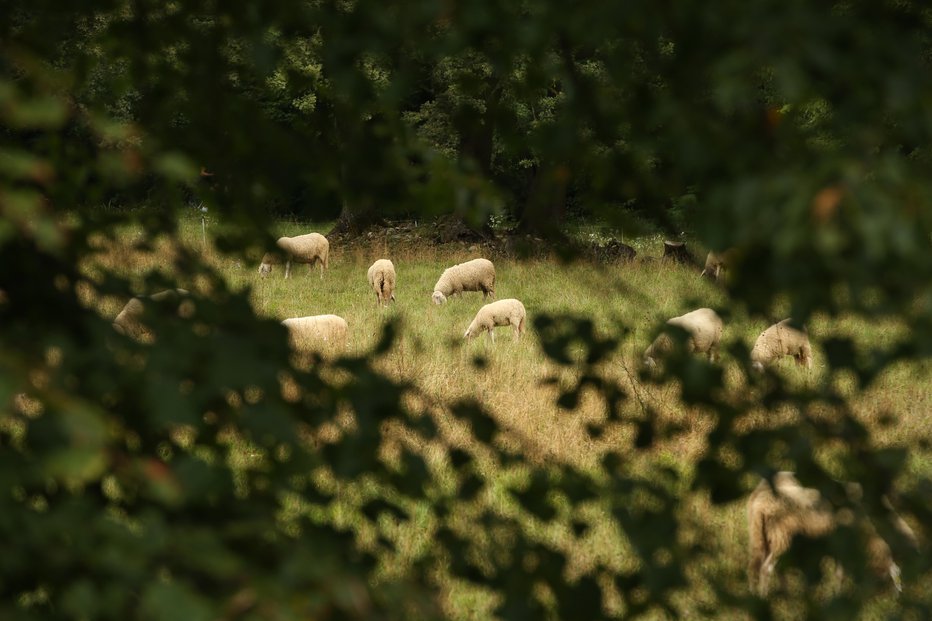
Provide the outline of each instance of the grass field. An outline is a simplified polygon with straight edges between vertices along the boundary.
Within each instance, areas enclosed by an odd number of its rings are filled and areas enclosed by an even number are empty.
[[[330,313],[344,317],[349,324],[348,353],[365,353],[375,344],[384,321],[397,318],[403,328],[395,347],[378,364],[388,376],[417,384],[428,398],[441,405],[461,397],[477,397],[507,431],[501,441],[524,453],[533,463],[562,462],[593,471],[606,450],[633,447],[634,433],[631,425],[611,425],[599,440],[586,433],[586,423],[605,420],[604,404],[593,394],[585,394],[575,411],[562,410],[555,403],[559,390],[541,381],[553,375],[565,383],[573,379],[573,372],[551,363],[542,352],[532,324],[536,315],[565,313],[590,317],[600,335],[618,334],[623,327],[631,331],[599,371],[628,389],[626,408],[638,415],[651,406],[662,419],[683,424],[684,431],[655,445],[640,457],[646,464],[665,464],[687,474],[706,449],[705,434],[711,422],[707,413],[682,406],[675,386],[650,386],[636,381],[641,355],[662,320],[702,306],[720,309],[725,317],[725,341],[742,340],[749,347],[769,322],[731,310],[721,290],[700,278],[695,270],[661,263],[594,265],[588,263],[562,264],[553,260],[496,260],[496,298],[520,298],[528,310],[529,328],[523,339],[513,342],[510,328],[500,328],[494,344],[484,337],[464,343],[463,332],[483,302],[481,294],[471,293],[437,307],[429,301],[433,285],[445,267],[481,255],[481,248],[394,247],[390,239],[375,240],[366,250],[331,247],[330,268],[322,278],[299,265],[286,281],[279,265],[268,279],[259,278],[256,265],[230,259],[203,245],[200,221],[191,219],[180,228],[185,243],[202,250],[234,289],[248,289],[257,315],[276,319]],[[920,438],[932,439],[927,419],[932,407],[932,364],[902,364],[888,370],[870,390],[852,397],[856,415],[872,429],[878,445],[914,444]],[[598,505],[566,508],[563,527],[545,526],[525,517],[527,527],[558,546],[564,542],[572,560],[569,573],[580,573],[598,562],[620,568],[631,562],[625,539],[604,523]],[[701,499],[681,509],[697,521],[714,525],[721,557],[709,567],[696,568],[698,581],[704,572],[724,572],[738,581],[744,581],[746,528],[743,502],[718,508]],[[778,372],[794,383],[818,384],[824,377],[825,359],[817,343],[831,335],[848,335],[864,345],[891,342],[904,328],[894,322],[868,324],[855,319],[838,320],[816,317],[808,327],[814,348],[813,368],[808,373],[787,358],[778,364]],[[448,610],[457,619],[487,619],[491,596],[439,576]],[[126,248],[144,232],[127,230],[122,247],[107,246],[98,260],[129,275],[167,263],[158,251],[135,254]],[[390,533],[400,544],[397,558],[385,559],[385,574],[400,571],[430,543],[432,525],[427,522]],[[398,275],[395,304],[380,310],[366,280],[366,269],[376,258],[392,259]],[[328,223],[281,223],[276,233],[290,235],[329,229]],[[728,385],[734,391],[747,390],[735,361],[722,354]],[[580,547],[570,535],[569,521],[582,515],[593,527]],[[932,475],[932,452],[913,452],[910,469]],[[490,491],[485,501],[504,512],[516,511],[507,495]],[[643,256],[661,253],[658,239],[629,240]],[[485,474],[504,483],[525,476],[520,467]],[[115,316],[124,301],[107,299],[99,304],[101,314]],[[886,413],[895,413],[898,422],[888,427],[875,423]],[[451,421],[446,430],[452,441],[465,437]],[[332,518],[352,523],[353,512],[349,502],[344,513]],[[478,356],[488,361],[481,370],[473,363]],[[893,604],[879,601],[877,615]],[[698,602],[682,601],[684,611]],[[425,454],[441,450],[427,445]]]

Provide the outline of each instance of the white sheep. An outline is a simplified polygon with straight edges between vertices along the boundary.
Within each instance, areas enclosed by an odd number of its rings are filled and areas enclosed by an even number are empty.
[[[723,322],[714,310],[707,308],[701,308],[680,316],[669,319],[666,323],[671,326],[679,327],[688,333],[688,351],[696,353],[707,353],[709,359],[713,361],[717,359],[717,351],[723,328]],[[657,358],[669,352],[673,347],[673,340],[665,330],[653,342],[644,352],[644,363],[649,367],[654,367]]]
[[[282,260],[282,252],[285,256],[285,278],[289,278],[291,263],[307,263],[311,272],[315,263],[320,264],[320,275],[322,279],[324,270],[329,268],[329,242],[324,236],[318,233],[311,233],[294,237],[282,237],[277,240],[276,244],[280,251],[269,252],[264,255],[258,270],[259,274],[264,277],[271,273],[273,264],[280,264]]]
[[[791,326],[791,319],[786,319],[769,327],[759,335],[751,352],[752,367],[758,371],[763,371],[764,367],[783,356],[793,356],[797,365],[804,366],[810,369],[812,363],[810,342],[805,329],[800,330]]]
[[[815,489],[803,487],[791,472],[778,472],[773,479],[773,488],[767,480],[762,480],[752,493],[748,502],[749,555],[748,576],[751,590],[763,596],[767,594],[777,561],[789,549],[794,538],[798,535],[814,538],[826,536],[834,530],[839,522],[850,522],[852,515],[850,510],[844,509],[838,511]],[[867,529],[867,555],[870,566],[879,577],[889,576],[898,592],[901,590],[900,569],[894,561],[888,544],[879,535],[868,520],[857,525]],[[916,548],[916,538],[911,528],[895,512],[887,499],[883,498],[884,507],[891,512],[892,521],[905,540]],[[845,490],[849,500],[856,503],[862,497],[862,490],[858,484],[846,484]]]
[[[446,269],[436,283],[432,296],[433,303],[440,305],[446,302],[447,295],[459,294],[465,291],[483,291],[483,298],[488,296],[494,299],[495,273],[494,265],[488,259],[478,258]]]
[[[526,320],[526,311],[524,306],[518,299],[503,299],[484,305],[477,313],[464,334],[464,339],[473,338],[480,335],[483,331],[487,331],[492,342],[494,342],[494,327],[512,325],[515,340],[519,339],[525,328]]]
[[[149,296],[138,296],[130,299],[113,321],[112,326],[118,333],[136,338],[143,337],[149,330],[142,324],[141,319],[145,312],[146,305],[149,300],[156,302],[174,301],[190,294],[187,290],[181,288],[158,292]]]
[[[700,276],[713,280],[718,280],[721,276],[723,272],[728,270],[733,262],[733,250],[728,250],[721,252],[710,251],[707,256],[704,268]]]
[[[345,344],[348,328],[346,320],[339,316],[332,314],[324,315],[290,318],[284,320],[280,323],[288,329],[291,343],[295,349],[314,349],[321,345],[338,349],[342,349]]]
[[[385,259],[379,259],[372,264],[368,269],[367,276],[369,284],[375,293],[379,306],[386,304],[390,301],[395,301],[394,291],[396,282],[396,274],[392,261]]]

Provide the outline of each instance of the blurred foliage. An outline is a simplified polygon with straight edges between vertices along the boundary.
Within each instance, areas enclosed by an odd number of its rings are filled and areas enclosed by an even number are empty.
[[[0,321],[0,533],[7,546],[0,567],[0,617],[7,619],[169,619],[428,618],[441,615],[434,578],[437,566],[496,593],[500,618],[602,618],[613,592],[625,618],[647,613],[684,614],[676,598],[710,586],[715,602],[696,604],[696,614],[772,616],[776,604],[749,596],[742,580],[693,571],[716,552],[681,506],[691,497],[726,503],[743,496],[758,476],[790,466],[805,483],[829,489],[830,474],[864,484],[863,508],[887,534],[879,498],[894,491],[913,524],[932,524],[929,479],[905,472],[908,447],[877,448],[830,380],[836,371],[851,370],[864,389],[890,364],[932,354],[932,212],[928,174],[932,133],[931,13],[921,2],[871,0],[626,3],[285,1],[197,3],[100,0],[71,4],[9,0],[0,19]],[[445,487],[422,455],[405,444],[391,460],[380,453],[383,424],[393,420],[424,441],[444,442],[429,413],[403,406],[417,390],[376,373],[373,361],[391,347],[391,329],[373,356],[294,364],[279,324],[257,319],[245,299],[185,248],[174,248],[172,269],[191,295],[181,306],[153,305],[144,317],[154,338],[137,342],[114,332],[95,301],[129,295],[131,283],[117,273],[85,274],[80,268],[96,236],[115,237],[125,221],[141,220],[152,241],[173,241],[177,212],[193,194],[218,215],[219,247],[234,254],[268,243],[269,208],[306,210],[308,214],[456,213],[478,224],[505,208],[520,226],[552,234],[570,208],[622,226],[631,206],[668,226],[671,206],[711,248],[738,247],[743,259],[726,285],[733,303],[764,314],[785,298],[801,323],[814,311],[898,318],[909,335],[853,359],[850,341],[827,342],[828,380],[796,389],[772,375],[748,375],[747,391],[724,391],[720,368],[676,353],[650,382],[678,381],[684,403],[701,405],[713,415],[706,456],[694,469],[674,470],[662,463],[637,472],[621,452],[606,457],[599,472],[527,462],[528,476],[504,491],[535,521],[553,520],[556,498],[604,503],[638,560],[624,569],[600,565],[584,576],[568,577],[566,552],[530,535],[521,518],[485,509],[472,517],[487,536],[472,537],[453,518],[491,482],[470,451],[448,449],[458,483]],[[412,521],[414,504],[428,505],[436,543],[399,576],[375,578],[380,553],[397,544],[383,537],[363,545],[360,534],[329,518],[342,482],[365,481],[378,491],[359,519]],[[559,405],[571,409],[583,389],[600,391],[613,418],[628,395],[599,375],[598,364],[619,342],[597,336],[585,318],[550,317],[537,324],[545,352],[579,379],[561,392]],[[839,559],[858,585],[821,600],[807,590],[794,593],[810,616],[853,619],[882,586],[864,580],[856,545]],[[446,405],[470,427],[484,458],[503,465],[524,460],[496,444],[498,425],[477,401]],[[748,428],[747,412],[760,407],[799,414],[793,426]],[[908,590],[896,603],[902,617],[928,618],[931,593]],[[903,554],[904,584],[929,579],[929,556]],[[647,410],[634,424],[641,449],[660,434]],[[838,453],[840,468],[830,473],[813,458],[826,445]],[[146,293],[176,285],[147,274]],[[113,201],[150,209],[94,210]],[[326,435],[348,413],[354,422]]]

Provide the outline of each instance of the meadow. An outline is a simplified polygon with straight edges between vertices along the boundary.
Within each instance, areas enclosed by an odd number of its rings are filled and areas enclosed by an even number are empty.
[[[656,261],[597,265],[590,262],[563,263],[555,259],[524,260],[491,256],[497,268],[496,298],[520,298],[528,310],[528,327],[524,337],[515,342],[509,328],[499,328],[494,344],[485,336],[464,342],[463,333],[483,301],[480,293],[468,293],[440,307],[430,303],[431,288],[445,267],[483,254],[481,246],[399,245],[385,235],[348,248],[331,245],[330,267],[322,277],[300,264],[286,281],[279,265],[268,278],[259,278],[257,264],[221,255],[210,244],[211,224],[203,238],[200,219],[190,218],[179,227],[182,242],[202,253],[234,290],[247,290],[257,315],[276,319],[330,313],[344,317],[350,326],[346,354],[363,355],[374,347],[386,321],[397,321],[401,331],[393,348],[376,363],[388,377],[414,384],[451,443],[469,443],[470,436],[445,414],[444,406],[461,398],[476,398],[492,413],[504,431],[498,441],[534,463],[565,463],[593,472],[608,450],[631,450],[633,467],[661,464],[686,474],[708,449],[705,436],[711,423],[709,413],[682,405],[676,385],[650,385],[637,380],[643,351],[665,319],[705,305],[723,311],[726,342],[742,341],[750,348],[758,334],[781,315],[777,308],[772,318],[750,317],[730,305],[721,288],[700,278],[696,269]],[[587,432],[587,424],[606,420],[605,405],[594,391],[584,392],[576,410],[558,407],[559,389],[576,379],[575,369],[558,366],[542,352],[533,319],[544,314],[590,317],[599,336],[623,336],[617,349],[597,369],[629,393],[622,409],[639,417],[649,408],[665,422],[681,425],[681,431],[643,451],[635,451],[635,427],[621,423],[609,425],[599,438]],[[620,568],[631,562],[629,542],[605,521],[599,504],[563,507],[557,525],[541,523],[519,511],[505,489],[528,474],[521,465],[502,468],[488,460],[484,477],[501,482],[501,489],[490,488],[483,502],[506,514],[512,513],[541,538],[563,547],[571,559],[569,574],[581,574],[597,563]],[[932,363],[891,367],[868,391],[856,395],[851,381],[852,408],[880,446],[904,445],[932,439],[927,419],[932,409]],[[694,570],[697,583],[708,573],[724,574],[744,583],[747,538],[744,502],[718,507],[699,497],[682,510],[717,534],[718,558]],[[824,380],[825,360],[819,342],[831,336],[846,335],[865,346],[892,342],[904,329],[896,323],[816,316],[808,326],[814,352],[811,372],[785,358],[775,368],[790,382],[815,386]],[[131,276],[169,264],[157,246],[149,252],[131,249],[145,234],[139,228],[126,230],[117,244],[104,244],[94,260]],[[434,525],[426,521],[406,526],[385,522],[381,528],[398,544],[396,556],[382,558],[384,576],[400,572],[431,543]],[[445,609],[455,619],[487,619],[494,597],[448,578],[440,572],[437,579],[443,592]],[[377,258],[391,258],[397,270],[396,303],[380,309],[365,277],[368,266]],[[748,391],[737,361],[723,351],[721,359],[729,391]],[[280,222],[274,233],[290,236],[314,230],[326,233],[330,223]],[[355,518],[354,490],[346,490],[346,503],[327,518],[351,526]],[[932,475],[932,451],[915,451],[910,457],[910,471]],[[628,240],[642,256],[658,256],[662,249],[658,238]],[[114,316],[126,300],[108,299],[94,302],[103,316]],[[424,446],[419,449],[443,472],[443,447]],[[582,519],[592,526],[581,544],[571,534],[571,521]],[[404,440],[403,430],[383,429],[387,444]],[[889,599],[877,603],[878,616],[895,604]],[[359,530],[361,547],[375,534]],[[879,423],[889,413],[897,418],[892,426]],[[700,602],[683,600],[680,604],[686,612]],[[763,412],[756,424],[771,424]],[[196,283],[179,282],[179,286],[196,288]],[[906,585],[920,590],[931,585]]]

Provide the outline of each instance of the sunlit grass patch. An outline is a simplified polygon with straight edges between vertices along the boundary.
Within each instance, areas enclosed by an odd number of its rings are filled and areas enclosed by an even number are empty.
[[[622,451],[629,472],[648,477],[668,466],[688,480],[697,461],[711,450],[706,437],[715,420],[713,413],[683,405],[678,383],[650,384],[639,380],[642,354],[664,320],[704,306],[718,309],[725,322],[722,364],[726,389],[735,398],[754,400],[755,390],[740,370],[746,362],[727,353],[727,343],[741,342],[749,351],[758,335],[776,318],[749,317],[730,305],[722,289],[700,278],[697,270],[661,262],[596,264],[496,257],[496,298],[520,298],[528,311],[528,330],[517,342],[508,328],[499,328],[499,338],[462,339],[467,326],[485,301],[480,293],[465,293],[438,307],[429,298],[435,282],[446,267],[481,255],[482,249],[402,246],[396,250],[385,236],[348,249],[332,243],[330,265],[323,277],[299,265],[286,280],[280,268],[264,279],[257,272],[258,265],[224,256],[201,242],[201,220],[193,218],[180,226],[181,242],[200,253],[222,275],[231,290],[246,292],[257,315],[271,320],[334,313],[350,325],[344,355],[368,356],[389,321],[399,327],[395,344],[373,364],[394,381],[416,387],[406,398],[413,411],[435,419],[445,444],[425,441],[396,421],[383,425],[383,459],[392,460],[393,444],[403,443],[423,455],[437,482],[439,495],[459,477],[447,458],[447,445],[475,452],[475,468],[486,484],[480,496],[451,522],[477,540],[485,536],[477,519],[484,510],[515,517],[530,534],[566,551],[573,577],[597,565],[627,569],[637,564],[629,542],[612,524],[605,501],[573,506],[564,499],[555,499],[557,519],[549,525],[524,514],[510,492],[526,484],[528,468],[502,464],[484,454],[466,424],[451,414],[450,404],[473,399],[489,411],[501,430],[493,442],[532,465],[570,464],[594,477],[605,477],[599,462],[609,452]],[[859,392],[852,377],[842,375],[837,381],[878,446],[898,445],[932,436],[925,419],[932,408],[932,364],[906,363],[891,366],[865,392]],[[397,575],[424,554],[438,528],[423,505],[407,507],[414,519],[406,522],[384,518],[374,526],[361,517],[359,506],[381,490],[368,484],[339,487],[339,499],[324,510],[285,498],[281,518],[286,521],[303,512],[355,531],[363,548],[381,534],[393,542],[395,553],[382,559],[383,576]],[[618,338],[618,345],[594,370],[624,390],[620,422],[607,422],[605,401],[595,390],[582,391],[576,409],[562,409],[556,401],[579,377],[578,367],[558,364],[542,352],[534,320],[545,315],[586,317],[599,338]],[[743,503],[716,506],[705,499],[695,499],[680,508],[687,520],[710,526],[716,538],[703,542],[718,553],[688,572],[698,584],[712,571],[744,581],[746,527]],[[819,344],[832,337],[851,337],[858,352],[892,343],[905,332],[899,323],[815,316],[808,327],[814,347],[812,371],[796,366],[789,357],[777,362],[772,370],[796,386],[818,387],[825,377],[826,358]],[[138,283],[149,269],[171,273],[173,250],[165,242],[146,249],[142,230],[128,230],[118,243],[102,243],[94,262],[125,274]],[[434,577],[444,592],[443,605],[455,619],[485,619],[494,605],[494,595],[452,579],[442,566]],[[396,302],[380,309],[365,277],[368,266],[378,258],[391,258],[397,271]],[[796,423],[800,414],[790,409],[766,411],[762,408],[739,421],[740,430]],[[635,422],[651,413],[678,432],[639,447]],[[291,222],[277,225],[275,236],[327,231],[329,223],[306,224]],[[110,319],[125,301],[88,298],[88,304]],[[929,449],[909,455],[913,471],[932,472]],[[315,474],[317,483],[333,491],[334,478],[323,472]],[[639,250],[660,252],[659,239],[648,239]],[[581,520],[589,526],[584,537],[574,535],[572,524]],[[586,352],[576,345],[570,354],[578,363]],[[338,423],[327,432],[340,433]],[[774,446],[777,459],[784,447]]]

